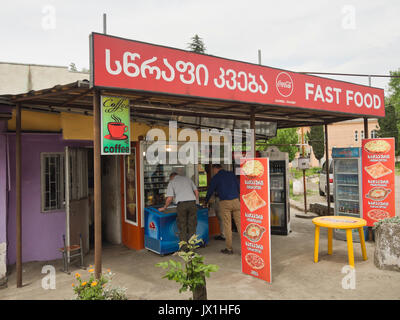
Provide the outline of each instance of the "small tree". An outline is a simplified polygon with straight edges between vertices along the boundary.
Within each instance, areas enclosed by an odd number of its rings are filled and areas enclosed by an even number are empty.
[[[205,278],[210,276],[210,272],[215,272],[220,268],[216,265],[209,264],[209,265],[203,263],[204,258],[195,252],[202,240],[198,239],[197,235],[193,235],[188,242],[182,241],[179,244],[180,252],[174,253],[184,260],[184,268],[180,262],[172,260],[156,264],[156,266],[165,269],[169,269],[163,277],[169,280],[173,280],[181,284],[181,288],[179,289],[179,293],[189,290],[193,292],[193,300],[207,300],[206,283]]]
[[[188,43],[188,49],[194,52],[203,54],[206,52],[206,48],[202,38],[201,38],[196,34],[191,39],[191,41],[192,42]]]
[[[73,62],[71,62],[69,66],[69,70],[73,72],[78,72],[78,70],[75,63]]]
[[[313,151],[315,156],[318,160],[320,160],[324,157],[325,151],[324,135],[324,131],[323,126],[311,126],[310,131],[306,134],[308,141],[309,145],[311,145]]]

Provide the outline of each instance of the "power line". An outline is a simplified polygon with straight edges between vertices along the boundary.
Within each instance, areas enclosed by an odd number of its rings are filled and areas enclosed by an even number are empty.
[[[400,78],[400,75],[392,75],[366,74],[361,74],[343,73],[337,73],[319,72],[299,72],[297,73],[304,74],[314,74],[329,75],[346,76],[350,76],[369,77],[379,77],[396,78]]]

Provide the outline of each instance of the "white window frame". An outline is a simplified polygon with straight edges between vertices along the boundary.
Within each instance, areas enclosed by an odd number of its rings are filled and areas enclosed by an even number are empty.
[[[40,155],[40,161],[41,183],[41,212],[44,213],[59,212],[65,210],[65,189],[65,167],[64,169],[65,161],[65,154],[62,152],[42,152]],[[59,202],[56,208],[45,208],[45,194],[46,193],[45,186],[46,186],[45,179],[46,170],[45,165],[45,159],[54,155],[60,156],[61,160],[60,167],[60,180],[58,181],[60,196]]]
[[[375,130],[371,130],[370,137],[375,139],[376,137],[377,139],[377,130],[373,129]]]

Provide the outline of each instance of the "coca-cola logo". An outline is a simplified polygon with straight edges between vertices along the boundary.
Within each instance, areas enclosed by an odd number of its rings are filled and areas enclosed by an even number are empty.
[[[276,86],[277,90],[281,96],[286,97],[290,96],[292,94],[294,85],[293,82],[292,78],[290,76],[287,72],[281,72],[277,75],[276,80]]]

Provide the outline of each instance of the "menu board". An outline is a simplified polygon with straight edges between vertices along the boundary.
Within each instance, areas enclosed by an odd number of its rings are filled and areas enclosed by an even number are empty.
[[[241,159],[240,176],[241,223],[241,244],[242,266],[242,272],[248,274],[266,281],[271,282],[270,216],[269,181],[269,158],[258,158],[248,159]]]
[[[394,138],[382,138],[378,139],[362,139],[362,168],[363,186],[362,190],[363,196],[363,217],[367,222],[367,226],[373,226],[374,223],[382,219],[395,216],[395,143]]]

